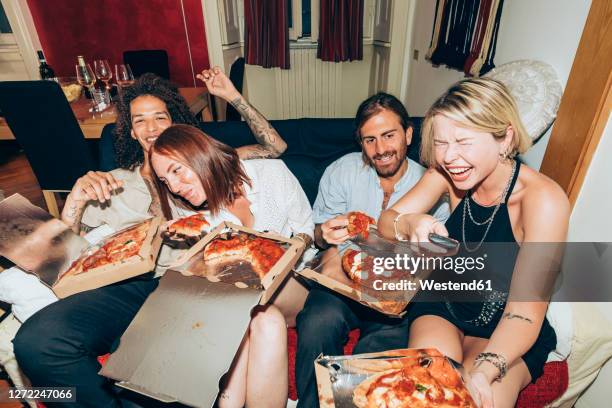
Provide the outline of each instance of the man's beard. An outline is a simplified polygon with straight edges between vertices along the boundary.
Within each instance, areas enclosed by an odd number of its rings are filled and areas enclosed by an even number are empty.
[[[388,178],[392,177],[397,174],[406,159],[407,148],[404,148],[399,152],[395,150],[393,151],[388,151],[382,154],[376,154],[371,158],[367,157],[367,160],[369,163],[375,170],[379,176],[384,178]],[[390,167],[380,168],[376,165],[376,160],[388,155],[393,155],[397,159],[395,165]]]

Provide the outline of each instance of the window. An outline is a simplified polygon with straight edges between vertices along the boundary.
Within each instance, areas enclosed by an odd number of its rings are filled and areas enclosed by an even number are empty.
[[[312,41],[317,41],[318,31],[318,19],[315,23],[314,19],[318,18],[318,13],[315,12],[318,10],[318,0],[290,0],[286,0],[287,2],[289,29],[289,36],[291,40],[308,39]],[[315,30],[311,29],[316,26]]]

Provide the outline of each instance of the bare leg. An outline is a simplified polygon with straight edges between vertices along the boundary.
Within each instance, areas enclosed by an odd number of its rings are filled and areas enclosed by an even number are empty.
[[[266,407],[264,408],[285,407],[287,403],[288,379],[287,332],[285,319],[282,313],[274,306],[269,306],[256,313],[251,322],[250,331],[250,345],[247,378],[247,395],[246,406],[250,408]]]
[[[235,407],[239,408],[243,407],[246,401],[246,382],[250,343],[249,328],[246,333],[229,370],[226,376],[228,376],[224,387],[221,391],[218,398],[218,404],[219,408],[231,408]]]
[[[462,345],[463,339],[463,333],[455,326],[446,320],[440,317],[431,315],[426,315],[417,318],[411,325],[410,329],[409,344],[409,348],[436,348],[443,354],[461,363],[463,359]]]
[[[297,279],[295,277],[291,276],[284,282],[275,298],[273,299],[272,304],[281,311],[281,312],[285,317],[287,327],[295,327],[297,314],[302,310],[309,290]]]
[[[527,367],[523,360],[519,359],[510,366],[505,377],[499,382],[493,382],[492,387],[495,408],[510,408],[514,407],[520,391],[530,383],[531,377]],[[464,356],[465,354],[464,366],[468,372],[472,367],[476,355],[483,351],[488,343],[488,339],[466,336],[464,340]]]
[[[219,408],[229,408],[246,406],[250,408],[267,407],[265,408],[284,407],[287,401],[288,381],[288,365],[286,323],[282,314],[275,306],[257,307],[253,313],[248,332],[243,341],[229,371],[229,379],[226,386],[219,395]]]

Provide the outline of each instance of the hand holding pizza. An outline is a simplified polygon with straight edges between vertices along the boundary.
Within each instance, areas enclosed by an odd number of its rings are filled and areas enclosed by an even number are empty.
[[[195,76],[206,84],[208,90],[211,95],[218,96],[227,101],[231,101],[241,96],[239,92],[236,89],[231,81],[219,67],[215,66],[214,68],[208,70],[204,70],[199,74]]]
[[[70,194],[71,199],[83,207],[88,201],[98,201],[102,203],[110,199],[113,192],[123,186],[123,181],[115,179],[111,173],[96,171],[89,171],[89,172],[77,180]]]
[[[328,220],[321,225],[321,230],[323,239],[329,244],[334,245],[338,245],[346,241],[350,236],[348,232],[348,217],[345,213]]]

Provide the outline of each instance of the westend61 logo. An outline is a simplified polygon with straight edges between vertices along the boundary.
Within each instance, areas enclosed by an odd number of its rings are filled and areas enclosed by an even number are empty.
[[[414,274],[421,270],[438,270],[453,271],[458,274],[462,274],[467,271],[482,271],[485,267],[485,261],[486,255],[478,257],[429,257],[422,254],[419,256],[411,256],[407,254],[396,254],[395,257],[375,257],[373,261],[373,270],[374,274],[379,275],[383,274],[386,270],[404,270]]]

